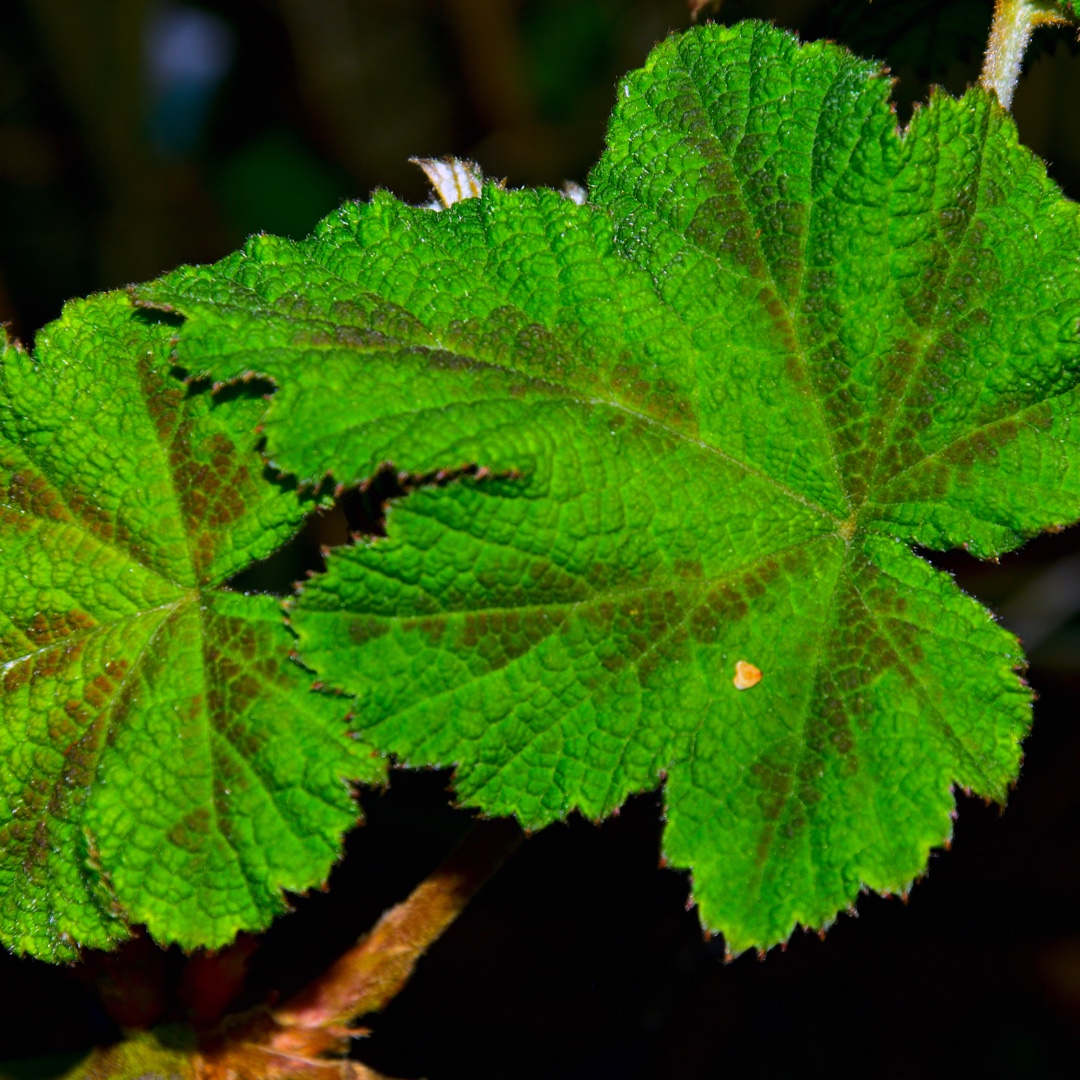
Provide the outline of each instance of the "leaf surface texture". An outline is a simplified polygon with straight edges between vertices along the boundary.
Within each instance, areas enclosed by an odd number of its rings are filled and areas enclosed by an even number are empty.
[[[485,191],[440,213],[403,205],[386,194],[343,207],[302,244],[262,236],[214,268],[183,269],[138,294],[183,313],[179,361],[220,381],[258,373],[278,385],[264,419],[268,459],[304,482],[364,483],[386,465],[421,481],[471,464],[481,471],[419,487],[388,510],[387,536],[338,551],[291,608],[300,656],[329,684],[356,696],[356,723],[373,744],[411,765],[453,765],[462,802],[539,827],[575,811],[601,819],[633,793],[665,784],[665,858],[690,872],[702,919],[736,950],[784,941],[796,925],[824,926],[864,888],[899,890],[924,871],[930,849],[949,838],[957,785],[1002,801],[1017,772],[1031,708],[1018,641],[911,549],[961,546],[992,558],[1041,530],[1077,519],[1078,219],[993,99],[976,89],[959,101],[938,93],[899,133],[882,71],[830,44],[806,44],[762,23],[705,27],[664,43],[619,86],[607,144],[581,207],[548,191]],[[734,685],[740,661],[763,675],[745,690]]]
[[[107,947],[129,935],[131,923],[145,924],[156,938],[190,947],[222,945],[240,929],[259,929],[287,907],[281,889],[302,890],[324,880],[357,813],[345,779],[379,777],[380,763],[346,733],[347,702],[308,691],[313,677],[288,658],[292,641],[274,597],[236,594],[220,587],[238,570],[269,554],[295,532],[305,511],[293,493],[265,481],[253,431],[265,403],[242,394],[221,403],[170,376],[171,327],[134,310],[126,294],[107,294],[68,305],[62,318],[42,331],[33,357],[16,345],[5,347],[0,370],[0,593],[4,598],[0,627],[0,934],[11,947],[53,960],[73,957],[77,946]]]

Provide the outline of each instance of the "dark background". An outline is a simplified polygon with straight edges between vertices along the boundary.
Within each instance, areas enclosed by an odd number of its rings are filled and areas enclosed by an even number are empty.
[[[657,797],[641,796],[599,828],[576,819],[531,838],[438,945],[357,1052],[389,1075],[444,1080],[781,1077],[830,1072],[872,1077],[1073,1077],[1080,1050],[1080,538],[1076,530],[1042,538],[993,567],[953,555],[934,557],[1025,638],[1039,700],[1022,775],[1006,814],[963,796],[952,852],[938,852],[908,902],[867,896],[825,936],[797,934],[786,950],[724,964],[722,942],[703,942],[682,875],[656,869],[661,824]],[[300,237],[341,200],[383,186],[413,202],[426,197],[426,183],[408,156],[458,154],[514,186],[582,181],[599,152],[617,75],[640,63],[656,40],[690,23],[684,0],[233,0],[199,4],[140,0],[6,0],[0,8],[0,314],[25,341],[72,296],[155,276],[180,262],[218,259],[259,229]],[[328,894],[306,898],[270,931],[253,960],[249,998],[302,985],[433,867],[469,822],[447,806],[446,775],[397,773],[386,792],[362,795],[368,824],[354,834]],[[764,17],[889,61],[901,120],[933,81],[959,92],[976,77],[992,6],[989,0],[727,1],[718,18]],[[77,1049],[115,1031],[79,972],[0,955],[0,1060]],[[1072,197],[1080,197],[1080,57],[1067,32],[1041,33],[1014,104],[1021,135]],[[161,959],[166,979],[176,977],[184,959],[171,952]]]

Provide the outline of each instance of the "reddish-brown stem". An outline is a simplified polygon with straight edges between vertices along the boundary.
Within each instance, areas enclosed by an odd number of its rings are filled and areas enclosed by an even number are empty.
[[[438,869],[422,882],[405,901],[388,910],[370,931],[317,980],[273,1011],[274,1019],[284,1030],[329,1031],[347,1024],[354,1018],[383,1009],[407,983],[418,961],[451,924],[488,879],[520,843],[524,832],[510,819],[479,821]]]
[[[406,900],[385,912],[376,925],[314,982],[274,1009],[234,1018],[203,1038],[197,1075],[200,1080],[387,1080],[359,1063],[346,1060],[351,1039],[364,1031],[351,1026],[355,1019],[381,1010],[404,988],[419,960],[524,838],[523,830],[510,819],[477,822],[441,866],[415,888]]]

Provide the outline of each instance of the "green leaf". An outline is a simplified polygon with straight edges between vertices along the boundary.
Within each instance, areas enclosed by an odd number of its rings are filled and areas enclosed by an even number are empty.
[[[376,779],[380,764],[346,734],[347,702],[307,691],[313,678],[288,658],[291,641],[277,601],[266,595],[243,596],[220,588],[237,570],[270,553],[295,531],[304,509],[292,493],[265,481],[252,432],[264,403],[244,394],[221,404],[168,376],[172,327],[133,311],[126,294],[108,294],[67,306],[63,317],[40,333],[34,357],[15,345],[4,348],[0,370],[0,677],[0,936],[11,948],[55,960],[72,957],[78,946],[108,947],[142,922],[158,940],[212,946],[224,944],[240,929],[261,928],[286,907],[281,889],[301,890],[324,880],[357,813],[343,777]]]
[[[263,422],[271,462],[307,482],[365,483],[389,463],[411,492],[388,509],[385,537],[337,551],[291,609],[301,655],[328,683],[356,694],[356,721],[369,739],[411,765],[454,764],[460,801],[538,827],[576,811],[603,818],[632,793],[664,784],[666,859],[690,871],[702,919],[736,950],[783,941],[796,925],[823,927],[864,888],[901,890],[925,870],[930,849],[950,837],[956,786],[1002,801],[1017,772],[1031,708],[1018,641],[910,548],[962,546],[990,558],[1080,514],[1077,413],[1080,222],[994,100],[976,89],[958,101],[939,93],[898,133],[883,72],[841,50],[755,23],[702,29],[666,41],[624,83],[586,207],[545,191],[506,192],[495,187],[439,213],[405,206],[386,195],[340,209],[299,245],[263,236],[214,268],[181,270],[138,295],[187,316],[178,344],[182,363],[223,381],[264,374],[278,385]],[[748,690],[733,684],[740,660],[764,673]]]

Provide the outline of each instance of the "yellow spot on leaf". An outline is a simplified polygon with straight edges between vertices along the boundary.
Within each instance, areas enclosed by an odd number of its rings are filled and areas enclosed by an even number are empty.
[[[746,690],[758,684],[763,677],[761,670],[754,665],[743,660],[738,660],[735,666],[735,672],[733,683],[737,690]]]

